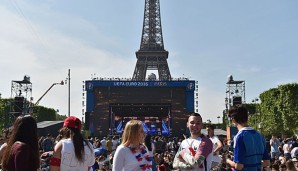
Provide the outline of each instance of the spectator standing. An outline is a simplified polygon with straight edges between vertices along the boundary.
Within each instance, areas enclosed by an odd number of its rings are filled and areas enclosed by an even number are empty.
[[[285,156],[287,160],[290,159],[291,159],[290,146],[290,139],[286,139],[284,142],[283,148],[284,154],[284,158]]]
[[[293,161],[291,160],[287,160],[286,163],[286,171],[297,171],[296,167],[295,166]]]
[[[235,171],[239,170],[252,171],[260,171],[264,167],[270,167],[270,157],[266,149],[266,143],[264,137],[258,132],[252,128],[247,126],[248,117],[248,113],[246,108],[242,106],[233,106],[229,111],[229,117],[231,118],[232,122],[237,128],[238,132],[234,138],[234,157],[233,162],[230,158],[226,159],[226,163],[233,167]]]
[[[223,144],[222,143],[219,139],[214,133],[214,129],[215,129],[214,125],[208,125],[207,128],[208,136],[211,141],[212,141],[213,145],[213,154],[211,168],[215,168],[216,167],[220,164],[221,160],[220,156],[219,158],[219,153],[222,148],[223,148]]]
[[[102,148],[107,149],[106,143],[107,141],[106,142],[106,137],[102,137],[104,138],[100,141],[101,145]]]
[[[113,147],[112,145],[112,151],[116,150],[116,149],[118,145],[118,141],[115,136],[112,138]]]
[[[113,171],[152,171],[151,166],[152,168],[152,162],[150,159],[147,147],[143,145],[145,137],[145,132],[143,128],[142,123],[141,121],[133,120],[130,121],[126,123],[122,137],[122,143],[117,147],[113,160]]]
[[[293,158],[292,160],[294,163],[294,167],[295,165],[296,170],[298,170],[298,159],[297,158]]]
[[[47,134],[47,136],[42,142],[42,146],[43,152],[46,152],[54,150],[53,149],[54,144],[53,139],[51,134]]]
[[[42,147],[42,143],[45,138],[46,137],[41,136],[38,140],[39,150],[42,151],[43,151]]]
[[[192,113],[189,117],[188,119],[187,126],[189,128],[191,137],[184,140],[182,142],[176,155],[174,159],[173,165],[174,169],[186,170],[193,171],[209,171],[211,167],[212,157],[212,151],[213,145],[210,139],[202,134],[201,131],[203,124],[201,115],[197,113]]]
[[[6,171],[36,171],[40,167],[39,158],[39,151],[37,133],[37,125],[35,120],[32,116],[28,115],[23,116],[21,115],[16,119],[14,123],[12,132],[8,141],[2,160],[2,169]]]
[[[291,151],[291,157],[294,158],[298,158],[298,147],[294,147]]]
[[[101,144],[99,139],[96,139],[93,143],[93,147],[94,149],[102,147],[101,146]]]
[[[272,138],[270,139],[271,153],[271,159],[274,161],[276,158],[277,160],[280,154],[279,147],[281,144],[281,142],[277,139],[276,135],[272,135]]]
[[[175,151],[176,146],[175,148],[175,146],[176,144],[172,138],[169,138],[168,141],[167,146],[168,152],[170,152],[174,153]]]
[[[89,141],[84,139],[81,133],[81,121],[77,118],[73,116],[69,116],[71,117],[66,118],[64,122],[63,127],[60,132],[65,138],[59,141],[55,146],[53,156],[50,162],[50,171],[68,171],[72,170],[89,171],[91,167],[95,161],[94,151],[92,145]]]
[[[166,150],[165,147],[163,147],[164,144],[161,138],[162,137],[157,136],[156,135],[154,144],[156,152],[156,153],[160,154],[164,152]]]
[[[145,146],[146,146],[148,150],[149,156],[152,162],[152,171],[157,171],[156,164],[154,161],[154,157],[155,149],[153,141],[152,143],[152,138],[150,134],[147,134],[145,138]]]
[[[109,137],[106,143],[107,150],[110,152],[112,151],[112,148],[113,144],[110,137]]]
[[[291,147],[290,145],[291,149],[292,149],[296,147],[298,147],[298,140],[294,137],[292,138]]]

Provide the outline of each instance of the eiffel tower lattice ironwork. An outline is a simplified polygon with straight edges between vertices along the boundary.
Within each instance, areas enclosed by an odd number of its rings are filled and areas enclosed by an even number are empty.
[[[169,52],[164,49],[164,45],[163,41],[161,21],[160,12],[160,4],[159,0],[145,0],[145,4],[142,36],[140,48],[136,53],[137,61],[133,76],[133,80],[142,81],[146,80],[146,74],[147,70],[158,70],[159,80],[171,80],[171,76],[167,61],[168,56]]]

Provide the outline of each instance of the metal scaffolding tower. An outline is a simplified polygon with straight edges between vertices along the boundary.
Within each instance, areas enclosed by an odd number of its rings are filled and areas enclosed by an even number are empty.
[[[245,103],[245,81],[243,80],[238,81],[234,80],[232,75],[229,75],[228,77],[228,81],[226,84],[226,97],[225,99],[226,109],[230,109],[231,106],[240,104]]]
[[[23,114],[27,114],[28,112],[28,110],[32,104],[32,84],[30,81],[30,77],[27,75],[25,75],[23,80],[19,81],[13,80],[11,86],[11,96],[14,100],[12,104],[11,110],[11,114],[15,117],[16,117]]]

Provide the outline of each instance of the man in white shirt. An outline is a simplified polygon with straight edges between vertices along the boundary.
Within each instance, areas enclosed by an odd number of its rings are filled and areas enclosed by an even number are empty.
[[[211,141],[212,141],[213,145],[213,152],[212,163],[211,168],[214,168],[218,166],[221,161],[221,158],[219,156],[219,152],[223,147],[223,146],[221,142],[218,137],[214,134],[214,129],[215,129],[214,125],[208,125],[207,128],[208,136]]]
[[[106,142],[106,137],[102,137],[104,138],[101,140],[101,147],[105,149],[107,149],[106,144],[107,140]]]
[[[116,149],[118,145],[118,139],[114,136],[112,139],[113,146],[112,147],[112,151],[116,150]]]
[[[192,113],[189,118],[187,123],[187,127],[188,127],[190,131],[191,137],[184,140],[183,140],[177,153],[174,159],[173,166],[175,169],[179,169],[182,171],[186,170],[189,171],[209,171],[211,167],[212,157],[212,151],[213,145],[210,139],[201,133],[201,130],[203,126],[202,118],[200,114],[196,113]]]

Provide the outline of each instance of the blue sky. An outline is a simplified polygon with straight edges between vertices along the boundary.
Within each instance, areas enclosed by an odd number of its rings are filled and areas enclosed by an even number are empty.
[[[235,80],[246,80],[246,101],[249,102],[263,92],[279,85],[298,81],[297,73],[298,39],[298,0],[281,1],[277,0],[257,0],[243,1],[235,0],[217,1],[189,0],[185,1],[161,0],[161,14],[164,44],[169,53],[168,63],[173,77],[188,77],[199,82],[199,111],[202,115],[205,122],[208,118],[213,122],[218,123],[217,116],[221,116],[224,105],[227,77],[231,73]],[[36,101],[54,82],[59,82],[67,77],[67,71],[71,68],[71,114],[81,117],[82,101],[82,81],[90,79],[94,74],[98,77],[132,77],[136,61],[135,52],[139,49],[142,29],[144,4],[144,0],[118,0],[110,1],[96,0],[84,1],[74,0],[70,1],[46,0],[41,1],[31,0],[2,0],[0,4],[0,38],[1,76],[0,93],[6,98],[11,96],[11,80],[22,80],[25,74],[30,75],[33,86],[32,95]],[[41,100],[40,104],[51,108],[58,109],[63,114],[67,114],[68,86],[56,86]]]

